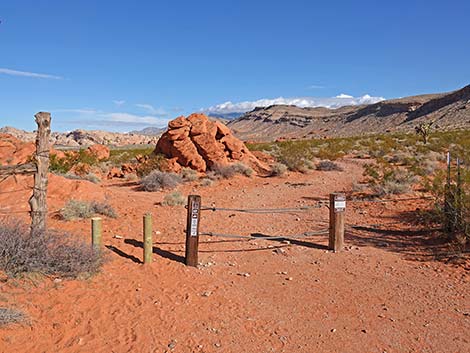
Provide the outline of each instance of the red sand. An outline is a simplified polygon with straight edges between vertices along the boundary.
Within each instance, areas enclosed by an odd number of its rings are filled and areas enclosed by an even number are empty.
[[[13,325],[0,329],[0,352],[332,352],[470,352],[470,280],[468,263],[458,265],[436,260],[432,253],[443,248],[435,234],[406,222],[417,207],[424,208],[429,201],[348,204],[347,225],[379,224],[378,229],[348,229],[346,236],[346,251],[337,254],[326,251],[327,236],[314,236],[294,244],[260,240],[252,241],[202,237],[199,258],[203,265],[198,269],[186,267],[182,262],[186,211],[183,207],[165,207],[158,205],[167,192],[146,193],[122,182],[108,182],[102,187],[87,182],[67,181],[65,188],[59,179],[51,179],[49,199],[50,210],[60,209],[68,197],[107,199],[119,213],[118,219],[104,219],[104,245],[115,247],[101,273],[88,280],[60,281],[53,280],[0,282],[0,306],[21,308],[31,316],[31,325]],[[325,199],[330,192],[350,190],[353,181],[361,179],[362,169],[353,161],[343,161],[346,172],[315,172],[307,175],[293,174],[286,178],[237,178],[218,182],[212,187],[202,187],[189,183],[179,189],[185,194],[200,194],[205,205],[252,208],[293,207],[314,204],[318,198]],[[253,233],[287,235],[327,228],[328,209],[324,207],[313,211],[276,215],[258,215],[204,211],[201,223],[201,230],[246,235]],[[142,215],[149,211],[154,217],[154,263],[145,267],[141,263]],[[89,240],[90,220],[64,222],[51,215],[49,227],[72,231]],[[1,198],[1,208],[28,207],[26,195],[12,199]],[[405,221],[402,225],[393,224],[399,220]]]

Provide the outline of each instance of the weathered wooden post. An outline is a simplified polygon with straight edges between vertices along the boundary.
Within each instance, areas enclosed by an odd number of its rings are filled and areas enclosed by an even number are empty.
[[[92,245],[96,250],[100,250],[102,243],[102,219],[99,217],[95,217],[91,219],[92,233]]]
[[[199,232],[200,211],[201,205],[201,197],[197,195],[189,195],[188,198],[187,215],[186,238],[186,242],[185,261],[186,265],[196,267],[198,266],[198,254]]]
[[[143,220],[143,255],[144,261],[143,259],[144,264],[149,264],[152,262],[153,252],[152,226],[152,214],[148,213],[144,215]]]
[[[41,234],[46,229],[47,213],[47,197],[48,175],[49,164],[50,142],[49,142],[51,130],[50,129],[51,118],[50,113],[44,112],[40,112],[35,115],[35,120],[38,126],[38,129],[36,139],[36,151],[34,159],[37,168],[34,178],[34,184],[33,193],[29,201],[31,212],[31,233]]]
[[[451,155],[449,150],[446,155],[447,169],[447,173],[445,189],[444,194],[444,208],[445,222],[444,227],[446,232],[449,233],[452,231],[452,223],[451,200]]]
[[[344,219],[346,207],[346,198],[345,194],[339,193],[331,193],[330,196],[330,205],[329,236],[329,249],[335,252],[341,251],[343,249],[344,241],[344,227],[345,223]]]

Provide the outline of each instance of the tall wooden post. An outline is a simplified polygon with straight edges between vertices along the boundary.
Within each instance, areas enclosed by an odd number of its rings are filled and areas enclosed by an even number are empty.
[[[35,120],[38,126],[36,141],[36,153],[34,157],[34,161],[37,167],[37,170],[34,177],[34,183],[33,194],[29,200],[31,212],[31,233],[42,234],[46,228],[47,214],[47,197],[48,175],[49,163],[50,143],[49,141],[51,132],[50,127],[51,118],[50,113],[44,112],[40,112],[35,115]]]
[[[329,249],[335,252],[341,251],[343,249],[344,241],[344,227],[345,223],[344,219],[346,207],[346,199],[345,194],[339,193],[331,193],[330,196],[330,206],[329,239]]]
[[[446,158],[447,166],[447,173],[445,189],[444,198],[444,208],[445,222],[444,227],[446,232],[449,233],[452,231],[452,223],[451,200],[451,156],[450,152],[447,152]]]
[[[152,262],[153,252],[152,225],[152,214],[148,213],[144,215],[143,220],[143,252],[144,264],[149,264]]]
[[[99,217],[95,217],[91,219],[92,235],[92,245],[96,250],[100,250],[101,249],[102,241],[102,219]]]
[[[197,195],[189,195],[188,198],[187,215],[186,238],[186,242],[185,261],[186,265],[190,266],[197,267],[198,263],[198,254],[199,232],[200,211],[201,205],[201,197]]]

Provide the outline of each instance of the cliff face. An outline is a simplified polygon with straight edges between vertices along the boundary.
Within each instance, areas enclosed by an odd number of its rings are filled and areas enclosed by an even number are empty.
[[[244,140],[265,141],[274,140],[278,138],[309,138],[347,136],[394,131],[413,131],[417,123],[429,120],[435,121],[438,126],[443,129],[464,128],[470,128],[470,85],[451,93],[424,95],[384,101],[369,105],[343,107],[338,109],[318,108],[301,108],[294,106],[272,106],[265,108],[258,108],[227,124],[236,136]]]

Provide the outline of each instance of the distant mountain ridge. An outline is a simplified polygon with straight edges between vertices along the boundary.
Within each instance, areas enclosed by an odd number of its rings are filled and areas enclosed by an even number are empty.
[[[56,132],[51,132],[51,143],[56,146],[78,147],[83,146],[89,146],[95,144],[114,145],[118,146],[127,145],[154,144],[158,141],[159,136],[150,136],[141,134],[125,133],[118,133],[95,130],[90,131],[78,129],[73,131],[64,133]],[[9,126],[0,128],[0,133],[9,134],[25,142],[33,142],[36,138],[36,133],[10,127]]]
[[[353,106],[346,106],[335,109],[323,108],[301,108],[296,106],[276,105],[263,108],[256,108],[237,119],[228,122],[227,126],[231,128],[236,136],[244,140],[267,141],[282,138],[315,138],[349,136],[396,131],[413,131],[417,124],[424,121],[434,121],[440,129],[447,129],[470,128],[470,85],[459,90],[447,93],[422,95],[382,101],[374,104]]]

